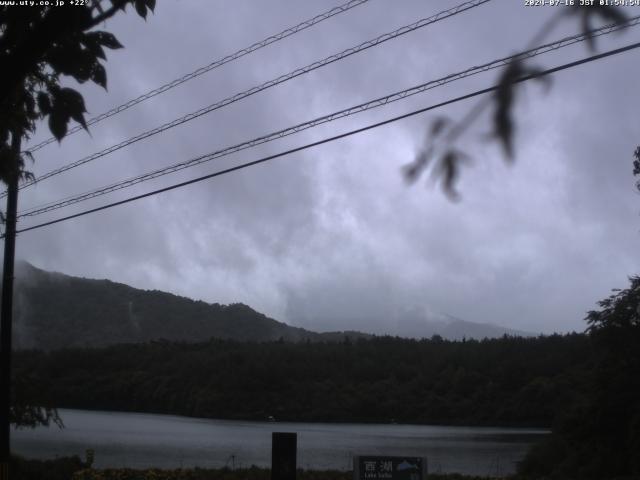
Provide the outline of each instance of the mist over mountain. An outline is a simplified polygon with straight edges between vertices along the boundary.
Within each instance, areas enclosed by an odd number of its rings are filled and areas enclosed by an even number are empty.
[[[270,341],[282,339],[286,341],[342,341],[346,335],[352,338],[369,337],[371,334],[349,331],[341,331],[320,333],[279,322],[241,303],[227,305],[211,304],[155,290],[143,290],[107,280],[86,279],[38,269],[24,260],[16,263],[14,342],[15,349],[36,348],[50,350],[73,347],[98,347],[123,343],[137,343],[163,339],[174,341],[198,342],[212,338],[230,339],[242,341]],[[412,309],[390,320],[391,328],[387,331],[375,331],[371,333],[421,338],[439,335],[447,339],[479,338],[526,334],[493,325],[468,322],[445,315],[435,316],[419,309]]]
[[[480,323],[463,320],[448,314],[440,312],[425,306],[414,305],[402,308],[398,311],[381,312],[379,316],[374,318],[363,315],[358,317],[337,315],[327,319],[325,315],[318,315],[314,317],[308,315],[305,319],[305,325],[329,325],[335,328],[339,325],[346,326],[360,325],[364,324],[368,325],[367,333],[379,336],[394,336],[417,339],[430,338],[437,335],[447,340],[453,340],[495,338],[505,336],[531,337],[539,334],[504,327],[488,323]]]
[[[444,338],[450,340],[493,338],[505,335],[526,337],[535,335],[532,333],[508,328],[488,323],[478,323],[463,320],[450,315],[434,311],[428,308],[415,306],[399,313],[396,317],[395,326],[388,333],[402,337],[417,338],[429,338],[434,335],[439,335]]]

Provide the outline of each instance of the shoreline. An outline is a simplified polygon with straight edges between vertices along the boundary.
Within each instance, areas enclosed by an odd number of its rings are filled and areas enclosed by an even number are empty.
[[[107,410],[99,408],[55,407],[60,412],[69,411],[95,413],[101,414],[159,416],[171,418],[220,423],[238,423],[238,422],[255,424],[276,425],[301,424],[347,426],[399,426],[458,428],[462,429],[466,428],[483,429],[517,430],[527,434],[549,434],[552,430],[552,426],[534,426],[526,424],[496,424],[478,423],[474,424],[466,423],[457,424],[447,423],[427,423],[392,421],[339,421],[333,420],[329,421],[298,419],[277,419],[272,420],[264,419],[207,417],[161,412],[122,410]],[[64,420],[61,414],[61,419]]]

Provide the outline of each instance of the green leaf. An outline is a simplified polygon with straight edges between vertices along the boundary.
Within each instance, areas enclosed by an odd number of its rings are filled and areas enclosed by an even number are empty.
[[[65,46],[65,45],[50,49],[47,53],[47,60],[56,72],[71,76],[80,83],[82,83],[90,79],[94,66],[98,61],[94,53],[87,49],[82,49],[79,43],[71,46]]]
[[[30,151],[27,150],[21,153],[26,157],[33,163],[35,162],[35,159],[33,155]],[[23,161],[24,163],[24,160]]]
[[[134,5],[136,10],[139,15],[145,19],[146,19],[147,12],[147,8],[145,0],[135,0]]]
[[[100,39],[98,34],[102,32],[87,32],[83,37],[81,41],[86,48],[94,54],[96,58],[106,59],[106,56],[104,50],[101,45]]]
[[[508,160],[513,158],[513,147],[514,123],[512,117],[512,110],[515,94],[515,86],[514,82],[517,78],[521,77],[524,70],[522,61],[518,60],[508,66],[503,73],[498,84],[498,88],[494,94],[494,99],[496,106],[493,119],[494,127],[494,131],[493,135],[501,142]]]
[[[110,49],[117,49],[124,48],[123,46],[117,39],[114,35],[108,32],[100,31],[98,32],[94,32],[99,43],[104,46]]]
[[[439,135],[450,123],[450,120],[445,117],[441,116],[436,118],[435,118],[431,125],[431,135],[435,137]]]
[[[404,175],[407,182],[412,183],[416,181],[422,170],[421,165],[417,162],[413,162],[404,166],[403,169]]]
[[[49,95],[43,91],[39,91],[37,95],[37,103],[39,108],[41,112],[45,115],[49,114],[51,111],[51,103]]]
[[[64,99],[68,115],[81,125],[86,131],[87,127],[86,122],[83,115],[86,111],[83,96],[78,92],[70,88],[62,88],[60,94]]]
[[[440,162],[440,173],[443,177],[443,189],[447,195],[451,200],[456,201],[460,198],[460,196],[455,187],[459,174],[460,164],[464,161],[468,160],[470,158],[465,153],[457,150],[451,149],[444,154]]]
[[[36,178],[33,172],[21,169],[20,174],[20,180],[25,181],[31,182],[35,182]]]
[[[52,128],[52,133],[58,138],[52,127],[51,117],[55,117],[56,130],[59,132],[63,130],[56,123],[64,121],[65,125],[64,130],[66,134],[66,125],[70,117],[83,126],[83,128],[88,129],[83,115],[86,111],[83,97],[80,93],[70,88],[63,88],[58,90],[57,89],[52,92],[54,99],[53,106],[53,110],[50,117],[50,128]]]
[[[67,127],[68,117],[61,112],[53,111],[49,116],[48,124],[51,132],[58,141],[59,141],[65,136],[67,131]]]
[[[501,142],[506,155],[507,160],[514,160],[513,138],[515,133],[515,124],[513,118],[513,111],[518,80],[529,75],[538,75],[540,70],[527,65],[520,59],[510,64],[504,71],[498,84],[498,89],[494,92],[495,109],[493,119],[493,126],[494,130],[492,135]],[[537,77],[536,80],[543,81],[548,85],[551,80],[547,77]]]
[[[93,82],[101,86],[106,90],[107,88],[107,77],[105,68],[100,64],[96,64],[94,67],[91,78]]]
[[[403,169],[406,181],[410,183],[414,182],[419,176],[427,167],[433,157],[434,151],[433,145],[431,145],[427,148],[422,150],[411,164],[404,166]]]

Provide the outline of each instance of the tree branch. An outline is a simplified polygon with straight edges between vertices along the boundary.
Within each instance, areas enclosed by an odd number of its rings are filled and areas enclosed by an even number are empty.
[[[8,107],[7,103],[12,98],[16,87],[24,81],[29,72],[41,59],[51,44],[63,41],[68,35],[79,32],[68,25],[59,22],[54,9],[45,16],[39,26],[25,35],[26,41],[15,47],[12,53],[5,58],[7,65],[3,65],[6,74],[0,76],[0,104],[4,108]],[[100,23],[110,18],[132,0],[114,0],[111,7],[92,19],[78,30],[84,32],[94,27]]]
[[[85,31],[94,27],[100,23],[107,20],[113,16],[119,10],[123,8],[126,4],[131,2],[133,0],[117,0],[113,2],[112,7],[111,7],[100,14],[94,18],[92,20],[87,28],[82,31]]]

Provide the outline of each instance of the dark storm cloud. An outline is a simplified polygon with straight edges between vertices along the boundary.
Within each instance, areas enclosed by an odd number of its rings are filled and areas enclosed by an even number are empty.
[[[241,301],[278,319],[316,330],[355,329],[392,332],[405,312],[426,309],[436,318],[441,311],[471,321],[490,322],[532,331],[582,329],[584,312],[613,287],[624,287],[625,276],[637,272],[638,196],[631,187],[631,155],[638,139],[636,68],[629,55],[558,75],[546,96],[540,88],[527,86],[518,108],[517,162],[511,169],[505,166],[498,146],[486,142],[489,118],[486,114],[460,143],[476,160],[461,177],[462,202],[452,204],[436,187],[406,186],[399,170],[421,149],[429,116],[413,119],[260,166],[104,212],[19,236],[19,255],[44,268],[91,277],[106,277],[140,287],[162,289],[213,302]],[[395,40],[242,101],[24,191],[20,205],[25,207],[90,189],[268,133],[388,93],[513,53],[524,47],[550,12],[523,7],[519,2],[497,1]],[[121,16],[108,25],[127,48],[109,54],[109,93],[86,88],[87,107],[95,114],[335,5],[331,2],[189,2],[161,4],[146,24],[134,15]],[[43,172],[368,39],[457,4],[453,2],[372,2],[199,78],[92,128],[90,136],[82,133],[42,150],[33,169]],[[497,77],[494,71],[382,109],[357,116],[74,207],[70,212],[139,193],[292,147],[489,85]],[[539,65],[552,65],[588,54],[583,45],[535,61]],[[438,113],[460,118],[473,105],[467,101]],[[599,44],[629,43],[639,35],[634,32]],[[563,23],[554,38],[577,30],[576,24]]]

